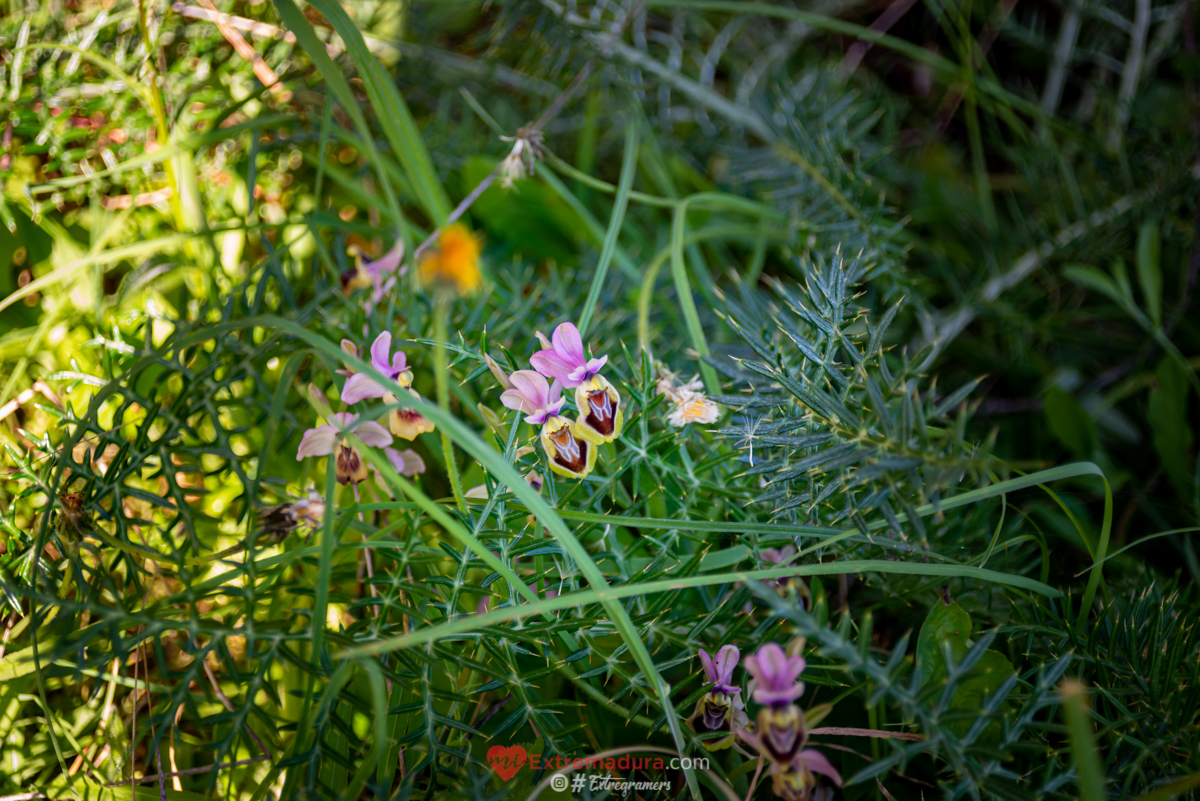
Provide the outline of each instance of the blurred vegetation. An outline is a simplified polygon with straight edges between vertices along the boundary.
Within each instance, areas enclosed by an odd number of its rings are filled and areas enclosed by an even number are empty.
[[[745,748],[711,752],[683,722],[704,690],[695,650],[789,641],[808,658],[806,706],[835,703],[823,725],[921,734],[921,740],[814,737],[841,769],[845,798],[1092,798],[1165,798],[1197,792],[1200,583],[1200,375],[1200,63],[1195,0],[1017,0],[506,2],[8,0],[0,10],[0,440],[0,798],[36,792],[52,798],[528,798],[542,773],[501,782],[488,768],[488,747],[523,743],[531,753],[578,755],[646,743],[712,758],[712,773],[674,771],[668,797],[772,797]],[[624,431],[583,481],[550,474],[534,430],[503,409],[485,354],[510,373],[564,320],[576,322],[626,404]],[[406,353],[419,409],[438,425],[411,443],[427,470],[400,477],[381,459],[365,484],[339,488],[324,458],[294,459],[303,433],[341,403],[344,338],[363,354],[385,330]],[[459,215],[483,241],[483,290],[454,296],[422,286],[414,253]],[[715,425],[670,426],[661,381],[693,377],[722,411]],[[974,634],[951,640],[931,685],[915,663],[941,653],[916,641],[952,597]],[[262,530],[260,512],[307,501],[337,510],[295,530]],[[357,277],[399,242],[407,268],[377,301]],[[520,144],[534,173],[490,183]],[[766,552],[798,548],[789,578]]]

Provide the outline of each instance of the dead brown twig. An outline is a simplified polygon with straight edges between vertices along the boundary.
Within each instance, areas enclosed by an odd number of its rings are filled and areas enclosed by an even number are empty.
[[[210,0],[198,0],[208,13],[207,19],[215,24],[222,35],[242,58],[249,63],[260,82],[274,94],[279,95],[285,90],[276,74],[230,22],[229,15],[220,12]]]

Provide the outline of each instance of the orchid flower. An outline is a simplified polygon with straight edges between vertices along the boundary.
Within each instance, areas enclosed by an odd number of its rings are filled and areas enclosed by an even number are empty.
[[[371,347],[371,363],[373,368],[388,378],[407,388],[412,380],[412,374],[408,371],[404,352],[397,350],[391,357],[392,334],[385,331],[376,338]],[[353,404],[368,398],[384,398],[390,392],[364,373],[354,373],[347,381],[342,392],[342,400],[348,404]],[[344,351],[346,344],[344,340],[343,345]]]
[[[407,268],[401,264],[405,251],[403,240],[397,240],[391,249],[376,261],[362,261],[359,266],[371,281],[373,288],[371,301],[372,305],[378,304],[382,299],[385,293],[395,286],[397,279],[405,274]]]
[[[344,485],[352,481],[357,484],[367,477],[367,465],[362,460],[355,446],[348,443],[351,433],[365,445],[371,447],[386,447],[392,443],[392,437],[384,428],[374,421],[358,422],[358,415],[349,413],[338,413],[329,415],[327,424],[319,425],[304,432],[297,454],[297,461],[309,456],[329,455],[336,453],[336,479]]]
[[[574,324],[567,322],[561,324],[553,331],[551,347],[539,351],[531,357],[531,363],[538,372],[549,378],[556,378],[565,388],[576,388],[597,374],[607,364],[607,356],[589,359],[585,356],[581,335]]]
[[[401,451],[391,448],[385,448],[384,453],[398,474],[407,478],[426,472],[426,466],[421,457],[411,449]]]
[[[526,415],[525,421],[538,426],[543,423],[551,416],[556,415],[565,403],[565,399],[561,397],[562,387],[556,379],[551,385],[542,374],[528,370],[520,370],[507,377],[512,387],[501,394],[501,403],[507,408],[517,410]]]
[[[790,801],[804,801],[811,798],[811,792],[816,785],[815,772],[829,777],[840,786],[841,780],[840,774],[819,751],[807,748],[808,732],[804,713],[794,703],[781,706],[768,706],[759,711],[755,729],[743,728],[737,735],[770,761],[774,793]]]
[[[839,788],[842,782],[840,774],[822,753],[813,749],[804,749],[797,753],[790,764],[773,764],[770,774],[772,778],[772,789],[775,795],[789,801],[810,801],[821,797],[814,774],[820,773],[830,778]],[[826,787],[826,798],[831,797]]]
[[[708,681],[713,684],[713,690],[730,695],[740,693],[740,687],[732,683],[733,672],[740,659],[740,650],[735,646],[731,644],[723,647],[718,651],[715,661],[704,649],[699,649],[698,653],[704,673]]]
[[[607,362],[607,356],[589,359],[585,354],[580,333],[573,323],[567,322],[557,326],[549,343],[539,331],[536,335],[545,347],[533,355],[530,360],[534,368],[545,377],[554,379],[564,387],[575,389],[575,401],[579,414],[577,425],[580,436],[596,445],[612,442],[620,434],[623,423],[623,407],[620,394],[599,372]]]
[[[763,579],[761,584],[775,589],[780,595],[787,596],[789,589],[794,589],[806,610],[811,606],[811,594],[807,585],[798,577],[794,576],[788,578],[778,579]],[[795,546],[788,545],[780,549],[770,548],[762,549],[759,553],[759,560],[765,565],[785,566],[798,556]],[[753,612],[753,603],[748,600],[744,607],[744,613],[749,614]],[[734,587],[740,587],[743,583],[739,582]]]
[[[798,680],[806,665],[805,660],[800,656],[788,657],[780,646],[774,643],[765,643],[754,655],[747,657],[746,668],[756,679],[756,687],[753,694],[754,700],[760,704],[771,706],[780,706],[790,704],[800,697],[804,691],[804,684]]]
[[[753,699],[764,706],[757,715],[756,728],[739,731],[739,736],[770,761],[773,793],[787,801],[808,801],[816,784],[815,774],[825,775],[840,787],[841,775],[819,751],[805,748],[808,737],[806,716],[793,702],[804,692],[804,685],[797,680],[807,664],[800,656],[788,656],[780,646],[774,643],[765,643],[754,655],[747,657],[746,668],[754,677]],[[786,549],[778,558],[785,559]]]
[[[699,699],[692,715],[686,722],[697,734],[725,732],[727,736],[701,741],[706,749],[712,751],[721,750],[732,746],[736,733],[749,723],[740,695],[740,688],[733,683],[733,672],[737,665],[740,657],[739,649],[733,645],[726,645],[719,650],[714,661],[704,649],[699,649],[699,656],[706,679],[713,684],[712,688]]]

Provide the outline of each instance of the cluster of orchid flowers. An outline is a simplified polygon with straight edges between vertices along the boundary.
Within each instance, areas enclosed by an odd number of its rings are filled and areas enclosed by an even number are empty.
[[[541,332],[536,333],[544,348],[529,357],[533,370],[519,370],[508,376],[490,356],[487,363],[497,379],[505,389],[501,396],[502,405],[525,414],[525,421],[541,428],[539,439],[546,453],[550,469],[561,476],[582,479],[594,469],[598,446],[610,443],[621,434],[624,412],[620,394],[600,372],[607,363],[607,356],[589,358],[585,352],[581,336],[574,323],[566,322],[557,327],[548,341]],[[564,388],[573,389],[578,416],[573,421],[560,413],[566,401],[562,394]]]
[[[304,432],[297,454],[298,461],[308,456],[335,455],[336,480],[343,485],[351,483],[357,485],[368,477],[368,468],[351,437],[355,437],[363,446],[382,448],[386,457],[399,474],[408,477],[424,472],[425,466],[420,456],[410,448],[400,452],[392,447],[393,436],[410,441],[422,433],[434,431],[435,425],[413,409],[395,407],[388,413],[388,429],[373,420],[360,420],[358,414],[347,412],[332,413],[324,393],[314,385],[310,385],[309,392],[320,414],[327,422]],[[392,334],[383,331],[374,341],[370,350],[372,367],[414,397],[420,397],[411,387],[413,377],[403,351],[397,350],[392,355]],[[399,402],[395,394],[365,373],[356,372],[347,364],[346,369],[336,371],[347,378],[341,393],[341,400],[350,406],[368,399],[381,399],[393,407]],[[358,358],[358,347],[349,340],[341,340],[342,349],[349,357]]]
[[[702,649],[698,652],[705,678],[713,687],[700,698],[687,724],[698,734],[725,733],[722,737],[703,742],[710,751],[731,747],[739,739],[756,750],[768,763],[774,794],[789,801],[805,801],[813,797],[817,782],[814,774],[823,774],[840,787],[841,775],[820,752],[806,747],[809,725],[804,712],[796,704],[806,688],[799,678],[807,664],[801,656],[788,654],[776,643],[767,643],[746,659],[746,669],[752,676],[750,687],[753,700],[762,706],[754,723],[750,721],[740,696],[741,689],[732,678],[740,659],[740,651],[735,645],[726,645],[718,651],[715,659]]]

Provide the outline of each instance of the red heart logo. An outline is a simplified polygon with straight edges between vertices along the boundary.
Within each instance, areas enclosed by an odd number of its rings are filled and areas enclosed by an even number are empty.
[[[496,745],[488,749],[487,756],[488,762],[499,777],[504,781],[509,781],[527,761],[528,757],[526,749],[522,745],[504,746]]]

